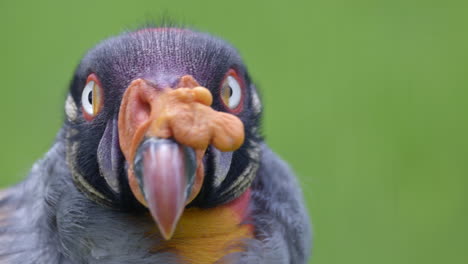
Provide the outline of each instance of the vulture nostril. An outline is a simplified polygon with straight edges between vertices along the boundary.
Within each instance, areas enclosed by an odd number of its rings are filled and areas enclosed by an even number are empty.
[[[134,117],[137,124],[140,124],[147,121],[149,119],[151,111],[151,107],[150,103],[146,100],[145,100],[140,97],[138,97],[134,107],[134,111],[135,115]]]

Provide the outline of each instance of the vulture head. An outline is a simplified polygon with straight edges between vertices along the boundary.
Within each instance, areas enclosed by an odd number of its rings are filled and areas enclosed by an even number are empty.
[[[184,210],[190,207],[213,207],[236,199],[249,188],[259,164],[261,137],[259,133],[259,122],[262,108],[257,92],[239,55],[234,48],[225,42],[210,35],[186,29],[170,28],[146,28],[105,40],[87,53],[74,73],[65,107],[67,119],[65,126],[66,138],[66,160],[74,183],[79,190],[94,202],[119,210],[150,212],[163,238],[170,239]]]

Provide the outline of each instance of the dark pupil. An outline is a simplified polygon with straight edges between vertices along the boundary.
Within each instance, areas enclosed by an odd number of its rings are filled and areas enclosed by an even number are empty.
[[[231,87],[229,87],[229,96],[231,97],[233,93],[233,91]]]
[[[88,100],[90,104],[94,103],[92,101],[92,90],[88,95]]]

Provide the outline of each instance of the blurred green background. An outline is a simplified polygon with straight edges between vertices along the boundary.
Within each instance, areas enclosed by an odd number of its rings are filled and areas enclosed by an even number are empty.
[[[315,237],[312,264],[349,263],[468,263],[468,161],[468,36],[468,1],[347,1],[331,0],[299,1],[78,1],[43,1],[0,1],[0,75],[2,81],[0,111],[1,128],[0,133],[0,186],[5,187],[22,179],[32,165],[50,146],[63,118],[63,107],[67,86],[76,65],[83,54],[100,40],[164,15],[227,39],[239,49],[262,92],[265,105],[264,133],[270,146],[292,165],[300,179],[314,224]]]

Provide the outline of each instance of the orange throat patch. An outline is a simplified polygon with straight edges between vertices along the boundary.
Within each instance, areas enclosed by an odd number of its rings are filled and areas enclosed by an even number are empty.
[[[243,250],[243,240],[253,237],[253,226],[250,222],[248,217],[249,213],[250,189],[237,199],[222,206],[207,209],[193,208],[186,209],[180,219],[174,234],[170,240],[164,241],[153,247],[152,252],[172,252],[177,254],[183,261],[193,264],[203,264],[214,263],[229,253],[238,252]],[[157,227],[153,232],[158,233]]]

